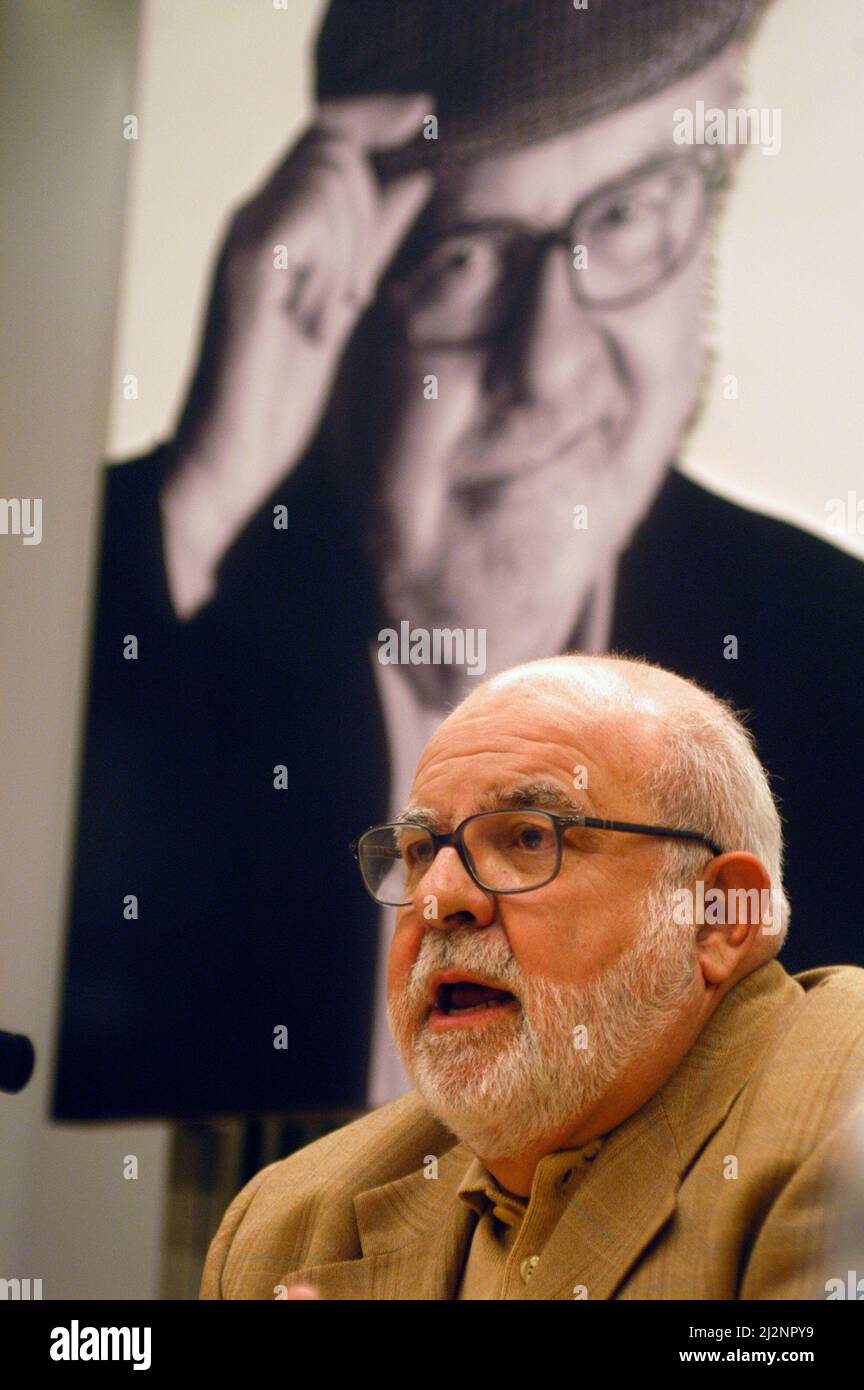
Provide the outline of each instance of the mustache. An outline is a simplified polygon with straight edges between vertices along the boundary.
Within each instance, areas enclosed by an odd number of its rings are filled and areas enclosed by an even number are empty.
[[[519,998],[524,985],[523,974],[509,946],[501,939],[491,940],[484,934],[467,933],[461,936],[453,933],[431,935],[426,933],[401,996],[403,1002],[409,1005],[427,1003],[429,977],[437,970],[460,969],[480,975],[492,985],[507,990]]]

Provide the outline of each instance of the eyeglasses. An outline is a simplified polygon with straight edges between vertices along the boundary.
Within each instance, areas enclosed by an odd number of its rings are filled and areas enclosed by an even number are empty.
[[[440,834],[419,823],[404,821],[371,827],[348,847],[357,861],[366,889],[374,900],[384,906],[405,906],[411,902],[419,884],[442,847],[454,847],[473,882],[488,892],[508,894],[532,891],[551,881],[560,872],[565,832],[575,827],[667,837],[703,842],[715,857],[723,852],[719,845],[701,832],[578,815],[561,815],[547,811],[531,810],[478,812],[466,818],[452,833]]]
[[[702,147],[677,156],[651,161],[625,177],[600,187],[578,204],[560,228],[540,230],[516,219],[462,223],[431,244],[431,248],[401,274],[398,261],[384,287],[386,299],[399,318],[404,335],[413,346],[454,348],[486,343],[500,333],[523,306],[546,249],[561,243],[567,250],[572,294],[585,307],[620,308],[637,303],[654,292],[688,262],[698,244],[717,190],[727,181],[727,159],[717,147]]]

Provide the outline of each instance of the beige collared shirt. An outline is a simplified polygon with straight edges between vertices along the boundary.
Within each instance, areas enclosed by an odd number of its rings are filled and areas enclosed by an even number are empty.
[[[541,1159],[534,1173],[530,1198],[520,1197],[505,1191],[476,1157],[457,1188],[460,1198],[477,1212],[478,1219],[455,1295],[456,1300],[524,1299],[533,1275],[543,1256],[543,1250],[578,1185],[602,1146],[603,1139],[596,1139],[580,1147],[554,1152]]]

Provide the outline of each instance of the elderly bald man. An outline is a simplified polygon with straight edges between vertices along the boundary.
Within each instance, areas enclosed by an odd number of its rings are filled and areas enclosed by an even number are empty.
[[[232,1202],[209,1249],[201,1298],[470,1299],[825,1299],[833,1271],[822,1233],[831,1218],[836,1159],[854,1130],[853,1098],[864,1082],[864,971],[851,966],[813,970],[792,978],[775,958],[787,930],[780,818],[750,736],[731,709],[688,681],[640,661],[578,655],[531,662],[490,678],[452,712],[425,746],[400,823],[367,830],[354,847],[368,891],[399,909],[389,958],[388,1013],[393,1037],[417,1089],[260,1172]]]

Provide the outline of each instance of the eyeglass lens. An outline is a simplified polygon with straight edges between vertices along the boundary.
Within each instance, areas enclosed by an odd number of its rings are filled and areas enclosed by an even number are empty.
[[[585,202],[574,220],[567,249],[575,293],[586,302],[610,306],[636,298],[658,286],[690,252],[703,224],[706,201],[705,181],[701,168],[688,159],[679,159],[645,172]],[[484,227],[461,229],[441,239],[398,288],[397,296],[408,336],[415,345],[467,343],[493,337],[516,307],[535,259],[535,238],[517,229]]]
[[[539,886],[551,877],[556,868],[558,850],[555,823],[545,813],[520,811],[483,814],[471,819],[464,826],[463,841],[465,852],[477,877],[489,891],[504,892]],[[361,869],[368,889],[381,903],[396,905],[408,902],[433,861],[435,850],[431,833],[420,826],[404,824],[376,828],[361,837],[358,848]]]

